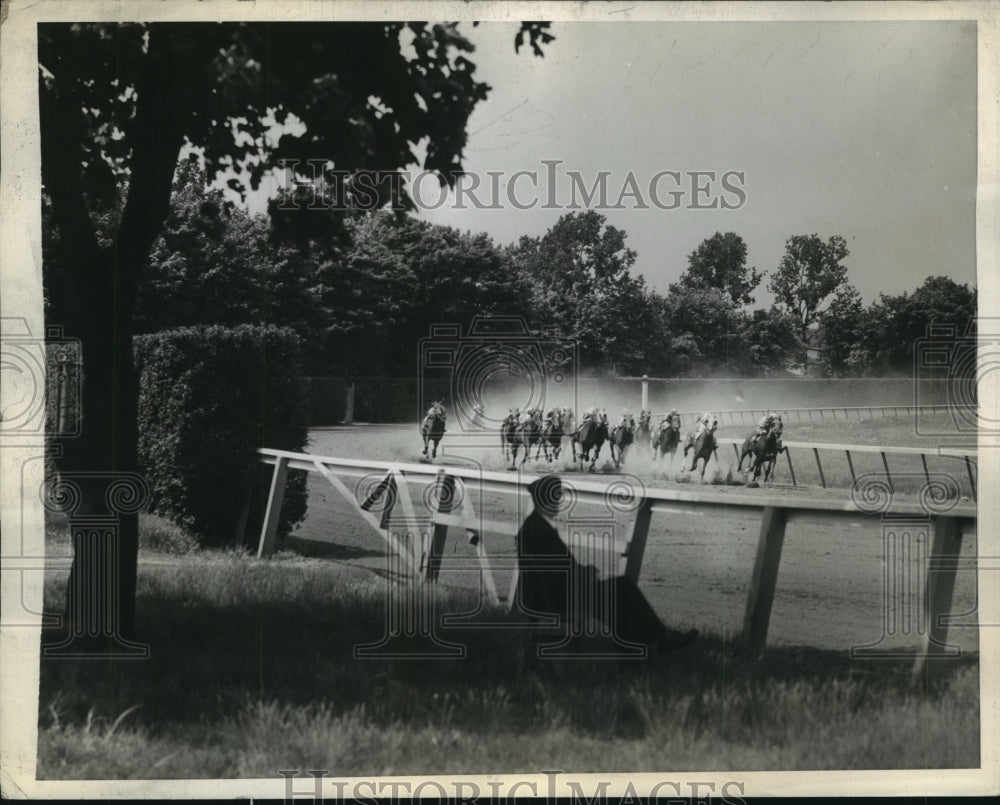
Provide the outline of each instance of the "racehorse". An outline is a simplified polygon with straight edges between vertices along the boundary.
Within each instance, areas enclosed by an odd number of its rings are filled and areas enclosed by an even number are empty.
[[[560,412],[562,437],[569,440],[571,449],[573,447],[574,433],[574,416],[572,407],[563,407]],[[560,444],[560,451],[563,449]]]
[[[782,429],[780,421],[773,426],[761,438],[756,438],[756,432],[747,437],[742,446],[737,471],[742,471],[742,465],[744,460],[748,455],[753,457],[751,467],[753,474],[751,485],[756,486],[762,467],[764,471],[764,481],[773,483],[772,474],[777,455],[785,449],[780,440]]]
[[[539,443],[542,431],[541,412],[539,408],[532,408],[524,413],[516,428],[514,441],[511,447],[512,451],[512,458],[511,469],[516,469],[516,458],[519,448],[523,445],[524,451],[521,463],[522,467],[529,456],[531,447]]]
[[[594,449],[594,455],[590,465],[591,472],[599,456],[601,446],[608,437],[608,425],[606,412],[602,412],[589,418],[585,418],[573,435],[573,456],[574,464],[577,460],[577,444],[579,444],[579,458],[581,470],[584,461],[589,459],[590,450]]]
[[[703,459],[701,474],[701,481],[704,482],[704,476],[708,461],[716,449],[716,443],[715,432],[718,426],[718,418],[713,416],[708,424],[696,438],[694,433],[689,434],[684,447],[684,458],[693,449],[693,458],[689,472],[693,472],[696,468],[699,459]]]
[[[667,462],[668,468],[672,465],[680,439],[680,431],[681,427],[680,416],[665,417],[661,422],[651,441],[654,462],[659,462],[665,457],[669,455]]]
[[[559,458],[563,434],[562,410],[558,408],[551,408],[543,426],[539,442],[539,448],[534,459],[538,459],[539,451],[544,449],[546,461],[550,462]]]
[[[433,442],[433,447],[430,459],[435,458],[438,445],[445,431],[445,411],[441,401],[432,403],[422,423],[421,430],[424,444],[423,455],[427,458],[429,442]]]
[[[505,461],[509,459],[513,461],[513,455],[512,450],[516,440],[516,431],[520,416],[519,409],[508,409],[508,414],[504,419],[501,425],[500,431],[503,457]]]
[[[652,417],[652,413],[646,409],[642,409],[637,424],[634,441],[637,449],[644,453],[651,447],[652,431],[651,421]]]
[[[624,460],[626,450],[634,442],[634,433],[636,425],[634,417],[630,414],[626,414],[623,418],[624,422],[618,425],[611,431],[609,439],[611,455],[616,467],[620,467]],[[617,447],[618,453],[616,458],[616,449]]]

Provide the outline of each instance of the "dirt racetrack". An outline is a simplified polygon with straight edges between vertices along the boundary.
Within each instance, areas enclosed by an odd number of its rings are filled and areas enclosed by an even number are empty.
[[[855,528],[795,522],[787,528],[767,642],[847,650],[872,645],[874,653],[907,651],[919,644],[920,610],[928,535],[917,527],[898,527],[900,542],[884,536],[880,522],[873,517],[871,527]],[[759,520],[745,517],[658,515],[652,520],[639,586],[668,623],[679,628],[693,627],[735,639],[741,630],[758,537]],[[295,551],[384,573],[389,562],[382,539],[359,515],[356,508],[318,474],[309,474],[308,515],[287,543]],[[422,445],[415,425],[385,425],[311,430],[309,453],[384,461],[417,462]],[[952,612],[959,616],[949,630],[949,642],[965,653],[978,651],[976,575],[965,568],[957,573]],[[450,528],[439,583],[474,588],[480,583],[478,562],[461,528]],[[498,443],[446,437],[436,464],[506,470]],[[531,508],[526,495],[501,495],[470,489],[474,511],[486,519],[519,522]],[[513,537],[487,533],[483,536],[498,592],[505,596],[512,576],[515,554]],[[629,513],[602,511],[601,505],[577,506],[568,516],[584,526],[609,531],[621,539],[629,533]],[[701,488],[697,479],[682,488],[700,488],[724,498],[753,491],[725,484],[725,469],[712,464]],[[634,456],[629,461],[629,484],[681,488],[675,476],[668,478],[650,476],[648,463]],[[779,482],[766,493],[794,498],[811,497],[847,498],[847,489],[795,488],[783,483]],[[587,480],[622,480],[602,451],[602,461]],[[962,557],[975,557],[977,549],[975,532],[963,537]],[[422,514],[424,485],[415,484],[413,498],[418,517]],[[533,474],[549,471],[545,461],[528,461],[523,471]],[[616,559],[606,555],[583,559],[611,570]],[[551,467],[573,478],[576,470],[565,462]],[[886,562],[887,544],[903,548]]]

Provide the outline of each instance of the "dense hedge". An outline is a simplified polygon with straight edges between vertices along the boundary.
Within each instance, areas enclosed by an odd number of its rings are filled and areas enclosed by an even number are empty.
[[[248,487],[254,489],[247,541],[254,543],[266,501],[267,477],[256,460],[255,451],[262,446],[302,452],[307,444],[308,413],[300,364],[300,339],[289,329],[243,325],[232,329],[218,326],[191,327],[141,336],[135,339],[136,368],[139,379],[139,462],[152,490],[152,509],[185,527],[208,546],[231,542]],[[285,536],[305,515],[306,501],[305,473],[290,472],[278,535]]]

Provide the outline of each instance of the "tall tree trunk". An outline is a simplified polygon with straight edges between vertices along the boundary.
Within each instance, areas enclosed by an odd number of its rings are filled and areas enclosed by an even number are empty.
[[[211,51],[201,53],[201,59],[184,58],[184,70],[177,69],[176,42],[164,28],[155,28],[150,37],[148,62],[138,85],[139,100],[133,133],[128,197],[112,247],[100,249],[86,204],[86,192],[81,175],[80,108],[68,77],[53,103],[42,104],[43,178],[60,232],[66,267],[74,282],[77,308],[67,330],[82,341],[83,378],[81,436],[65,442],[62,458],[56,461],[65,480],[78,489],[79,503],[70,515],[74,555],[67,591],[66,608],[68,633],[45,651],[50,654],[141,655],[146,649],[132,642],[136,635],[136,590],[138,547],[138,514],[146,489],[138,468],[138,392],[132,352],[132,318],[137,285],[149,253],[169,211],[172,178],[179,155],[187,116],[182,94],[195,73],[211,59]]]

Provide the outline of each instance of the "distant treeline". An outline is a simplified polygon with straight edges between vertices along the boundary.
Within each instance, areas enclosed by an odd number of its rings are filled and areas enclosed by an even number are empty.
[[[547,326],[575,345],[580,370],[592,375],[642,375],[675,377],[874,376],[919,373],[921,343],[931,323],[952,328],[943,338],[962,341],[977,313],[976,290],[943,276],[930,276],[914,292],[881,297],[865,307],[846,275],[847,241],[841,236],[796,235],[789,238],[780,264],[767,272],[747,265],[747,247],[739,234],[716,232],[687,257],[685,270],[664,296],[648,287],[643,277],[632,272],[637,254],[626,246],[627,235],[593,211],[565,214],[545,235],[498,246],[487,234],[463,232],[387,212],[356,215],[324,239],[298,233],[273,205],[270,214],[251,214],[227,201],[220,190],[206,188],[205,177],[194,157],[177,168],[171,211],[138,289],[135,316],[137,334],[199,324],[288,326],[303,338],[305,373],[315,377],[417,377],[422,370],[419,343],[436,324],[469,325],[475,316],[521,315],[540,338]],[[56,231],[46,204],[46,303],[50,323],[59,323],[73,293],[57,262]],[[764,278],[775,302],[769,309],[750,309]],[[109,234],[117,224],[114,212],[101,219]]]

